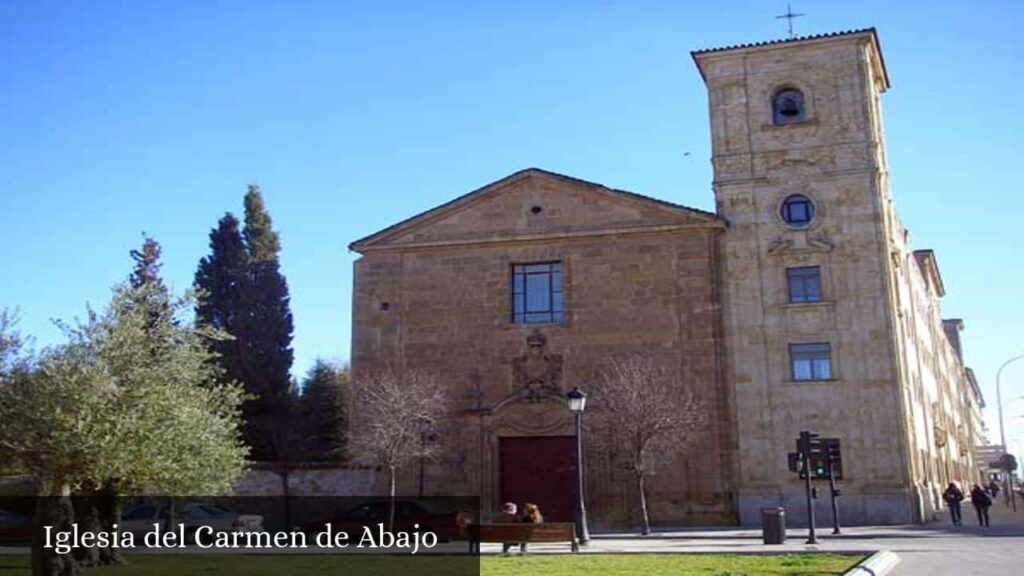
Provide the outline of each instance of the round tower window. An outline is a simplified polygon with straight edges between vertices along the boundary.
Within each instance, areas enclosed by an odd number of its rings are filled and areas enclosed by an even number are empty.
[[[788,196],[783,202],[780,211],[780,215],[785,223],[794,228],[804,228],[810,225],[813,219],[815,212],[815,206],[806,196],[799,194]]]

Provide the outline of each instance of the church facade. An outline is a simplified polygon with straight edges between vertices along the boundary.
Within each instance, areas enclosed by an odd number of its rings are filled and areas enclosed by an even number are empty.
[[[767,43],[693,52],[694,62],[708,86],[716,208],[715,214],[537,169],[526,169],[351,244],[359,257],[354,275],[352,373],[379,370],[428,372],[449,386],[456,406],[444,436],[444,457],[426,466],[427,494],[480,494],[484,508],[495,509],[504,501],[537,501],[549,519],[570,520],[576,498],[573,419],[565,404],[565,391],[596,380],[610,357],[644,353],[704,407],[706,423],[648,483],[652,519],[656,525],[757,523],[761,506],[786,506],[793,521],[803,518],[803,485],[786,465],[801,429],[840,439],[843,459],[842,516],[849,523],[923,522],[942,506],[938,496],[948,480],[971,481],[977,476],[971,458],[981,397],[961,358],[960,320],[942,320],[939,303],[944,289],[934,253],[913,250],[890,197],[879,101],[889,82],[874,29]],[[636,524],[634,481],[605,450],[585,442],[586,494],[592,524],[599,528]],[[414,494],[416,476],[410,472],[398,487]]]

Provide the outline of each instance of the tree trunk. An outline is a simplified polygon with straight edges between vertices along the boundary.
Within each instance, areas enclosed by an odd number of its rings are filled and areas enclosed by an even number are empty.
[[[115,525],[120,526],[122,507],[122,499],[117,493],[114,481],[108,481],[101,489],[95,498],[95,502],[101,526],[106,531],[119,534],[121,529],[114,530]],[[119,565],[127,563],[122,554],[120,548],[107,547],[99,550],[99,562],[104,565]]]
[[[32,576],[79,576],[80,569],[72,554],[57,554],[53,548],[44,548],[45,538],[45,527],[50,526],[54,532],[70,530],[74,517],[74,513],[69,496],[71,487],[61,479],[47,484],[36,502],[34,530],[31,559]]]
[[[396,488],[396,470],[394,466],[389,466],[389,500],[388,523],[388,531],[393,533],[394,529],[395,512]]]
[[[645,476],[642,472],[637,474],[638,488],[638,492],[639,496],[642,522],[642,535],[649,535],[651,531],[647,502],[645,483]]]
[[[96,486],[91,482],[85,482],[78,493],[72,496],[71,500],[76,522],[81,530],[96,533],[103,529],[100,518],[96,501],[97,493]],[[100,564],[100,549],[95,547],[80,547],[74,549],[73,554],[76,561],[83,567],[91,567]]]

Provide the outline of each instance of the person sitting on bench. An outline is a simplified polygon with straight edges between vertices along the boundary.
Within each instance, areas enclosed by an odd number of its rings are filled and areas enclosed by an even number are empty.
[[[494,520],[499,523],[517,523],[521,521],[520,517],[517,514],[518,509],[516,504],[512,502],[506,502],[502,508],[502,513]],[[503,543],[503,548],[502,552],[506,554],[515,543]]]
[[[544,518],[540,511],[539,506],[533,503],[526,503],[523,508],[524,512],[523,516],[520,518],[521,522],[539,524],[544,522]],[[521,553],[526,553],[528,544],[524,542],[519,544]]]

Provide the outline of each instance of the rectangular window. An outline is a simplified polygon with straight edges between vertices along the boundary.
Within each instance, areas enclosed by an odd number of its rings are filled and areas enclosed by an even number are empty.
[[[821,288],[820,267],[816,266],[810,266],[804,267],[787,268],[787,277],[790,303],[821,302]]]
[[[808,344],[790,344],[789,348],[791,363],[792,379],[796,381],[811,380],[832,380],[831,357],[831,348],[829,343],[810,343]]]
[[[560,323],[563,317],[562,269],[560,261],[544,263],[513,265],[512,270],[512,323]]]

